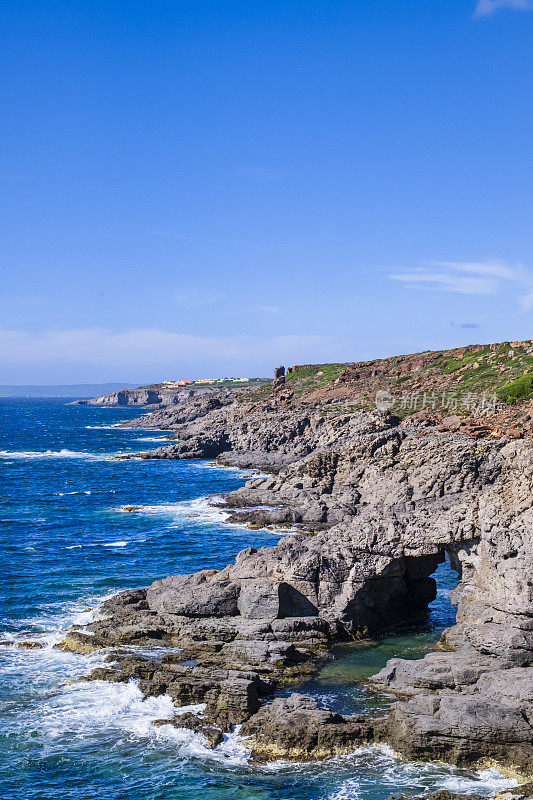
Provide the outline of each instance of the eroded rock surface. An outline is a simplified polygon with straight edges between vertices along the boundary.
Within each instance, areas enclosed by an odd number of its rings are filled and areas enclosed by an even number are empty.
[[[287,698],[277,698],[271,703],[264,706],[243,725],[239,733],[246,738],[250,737],[252,744],[252,757],[259,760],[271,760],[286,758],[303,761],[352,752],[355,748],[377,740],[383,727],[384,720],[369,721],[358,715],[343,715],[335,713],[326,708],[321,708],[315,699],[301,694],[293,693]]]
[[[236,402],[160,411],[153,416],[154,424],[174,430],[179,442],[143,455],[148,458],[218,457],[221,463],[266,469],[271,476],[251,478],[244,487],[218,500],[235,518],[256,524],[293,525],[298,532],[283,538],[276,547],[244,549],[227,568],[165,578],[147,589],[124,592],[102,605],[102,616],[83,632],[72,632],[64,645],[75,649],[137,644],[178,646],[192,663],[134,668],[146,672],[140,683],[148,691],[167,691],[178,703],[207,702],[208,721],[223,730],[240,721],[258,756],[311,757],[343,752],[379,737],[410,758],[442,759],[463,765],[479,765],[493,760],[527,773],[533,771],[533,547],[533,441],[521,441],[477,439],[414,420],[401,422],[386,412],[329,414],[323,405],[270,400],[264,406],[244,408]],[[461,580],[452,597],[458,609],[457,623],[443,635],[440,650],[417,662],[394,659],[373,680],[379,687],[402,695],[386,722],[341,718],[298,697],[259,707],[276,686],[306,672],[333,641],[375,633],[425,607],[435,596],[434,571],[447,552]],[[261,732],[279,727],[278,738]]]

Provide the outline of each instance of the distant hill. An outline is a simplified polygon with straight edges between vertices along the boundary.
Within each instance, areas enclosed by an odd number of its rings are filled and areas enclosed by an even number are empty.
[[[84,384],[56,385],[0,385],[0,397],[66,397],[70,398],[93,397],[96,395],[101,395],[115,390],[135,388],[136,384],[116,382],[118,383]]]
[[[398,397],[410,393],[450,392],[495,393],[500,399],[511,403],[514,399],[529,399],[533,394],[532,380],[533,370],[533,340],[520,342],[500,342],[493,344],[475,344],[448,350],[431,351],[343,364],[304,364],[288,368],[284,385],[286,390],[292,390],[296,396],[325,399],[329,396],[345,397],[362,403],[373,402],[377,391],[387,391]],[[259,390],[264,394],[273,389],[270,385]]]
[[[457,413],[479,403],[481,395],[494,397],[503,402],[512,404],[533,400],[533,340],[475,345],[452,349],[417,353],[359,362],[297,365],[289,367],[286,374],[279,382],[252,389],[248,394],[248,400],[266,399],[272,394],[289,399],[324,403],[328,400],[349,401],[362,411],[375,407],[377,392],[387,392],[395,399],[394,412],[406,415],[422,408],[437,409]]]

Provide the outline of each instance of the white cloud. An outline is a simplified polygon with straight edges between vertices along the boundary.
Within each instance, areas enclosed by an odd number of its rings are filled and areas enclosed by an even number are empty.
[[[525,271],[520,267],[510,267],[500,262],[466,262],[445,261],[441,262],[432,262],[432,266],[455,269],[460,272],[505,279],[510,280],[515,280],[523,276]]]
[[[444,261],[442,262],[433,262],[422,268],[416,268],[390,275],[391,279],[402,282],[413,288],[426,288],[471,295],[496,295],[502,293],[507,285],[519,291],[521,307],[526,310],[533,306],[533,274],[521,266],[512,267],[500,262],[466,262]]]
[[[262,305],[257,307],[259,311],[260,311],[267,314],[275,314],[279,313],[280,309],[278,306],[272,305]]]
[[[419,288],[424,285],[430,288],[442,289],[446,291],[454,292],[464,294],[496,294],[496,285],[495,281],[489,278],[467,277],[456,275],[449,273],[440,273],[435,271],[413,270],[414,271],[390,275],[391,279],[404,282],[415,288]]]
[[[0,329],[0,369],[3,383],[69,383],[119,379],[135,381],[238,374],[259,375],[270,375],[277,364],[309,363],[337,359],[341,342],[334,338],[310,335],[248,336],[196,336],[171,332],[153,328],[118,331],[96,328],[28,332]]]
[[[533,4],[532,0],[478,0],[478,2],[474,14],[477,17],[483,17],[490,16],[500,10],[510,9],[511,10],[523,10],[521,11],[533,10]]]

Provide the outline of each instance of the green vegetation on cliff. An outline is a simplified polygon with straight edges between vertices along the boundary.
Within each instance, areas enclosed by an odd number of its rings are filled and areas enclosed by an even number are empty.
[[[470,408],[473,404],[472,395],[484,396],[493,395],[503,401],[515,403],[533,397],[533,340],[480,345],[476,344],[444,351],[430,351],[360,362],[300,365],[288,368],[283,391],[303,399],[320,390],[320,397],[331,391],[336,396],[352,401],[358,409],[375,406],[376,391],[384,391],[392,394],[405,413],[409,414],[421,407],[442,408],[447,413],[455,413],[467,398]],[[271,383],[242,396],[245,401],[266,398],[273,391]],[[418,395],[427,399],[419,404],[405,401],[406,396]],[[431,399],[432,394],[437,397],[436,401]],[[455,404],[452,395],[458,399]]]
[[[348,365],[345,363],[333,363],[329,364],[323,364],[298,366],[286,375],[286,383],[297,393],[303,393],[309,390],[315,390],[324,387],[337,380],[341,373]]]
[[[533,395],[533,373],[524,375],[499,389],[496,392],[498,398],[506,402],[514,403],[520,400],[530,399]]]

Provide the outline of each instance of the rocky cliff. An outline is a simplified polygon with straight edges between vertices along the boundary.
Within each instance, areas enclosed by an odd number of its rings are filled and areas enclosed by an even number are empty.
[[[234,399],[236,394],[244,388],[248,390],[255,389],[265,383],[265,379],[243,379],[242,383],[237,379],[221,379],[216,383],[195,381],[183,386],[174,386],[163,383],[135,388],[117,390],[88,400],[78,400],[73,404],[106,405],[114,406],[133,405],[156,407],[171,407],[186,402],[192,397],[200,397],[204,395],[228,396]]]
[[[208,739],[240,722],[257,758],[312,758],[353,750],[362,743],[386,741],[408,758],[445,760],[465,767],[495,763],[529,776],[533,770],[533,440],[500,435],[478,436],[424,414],[400,418],[386,411],[362,411],[331,397],[290,398],[278,376],[277,390],[250,403],[248,398],[195,398],[143,418],[143,424],[174,430],[179,441],[142,456],[148,458],[216,457],[220,463],[261,468],[270,476],[250,479],[243,488],[219,499],[234,519],[262,525],[290,525],[294,531],[274,547],[244,550],[224,570],[168,577],[145,589],[124,592],[102,605],[102,616],[85,631],[72,631],[63,646],[80,650],[137,643],[178,645],[183,651],[163,657],[163,662],[116,653],[109,668],[93,675],[117,681],[137,677],[146,694],[168,692],[178,704],[206,702],[206,717],[175,724],[203,725]],[[371,680],[376,687],[399,696],[388,717],[369,719],[322,710],[313,699],[296,694],[264,704],[277,687],[312,671],[334,641],[365,637],[411,616],[435,597],[434,569],[447,553],[460,579],[452,599],[458,610],[457,623],[443,634],[439,648],[419,661],[393,660]]]
[[[191,388],[177,389],[167,389],[161,386],[141,387],[134,389],[125,389],[116,391],[88,400],[78,400],[75,404],[104,405],[118,406],[129,405],[168,407],[186,402],[192,396],[212,393],[216,391],[208,388],[195,389]]]

